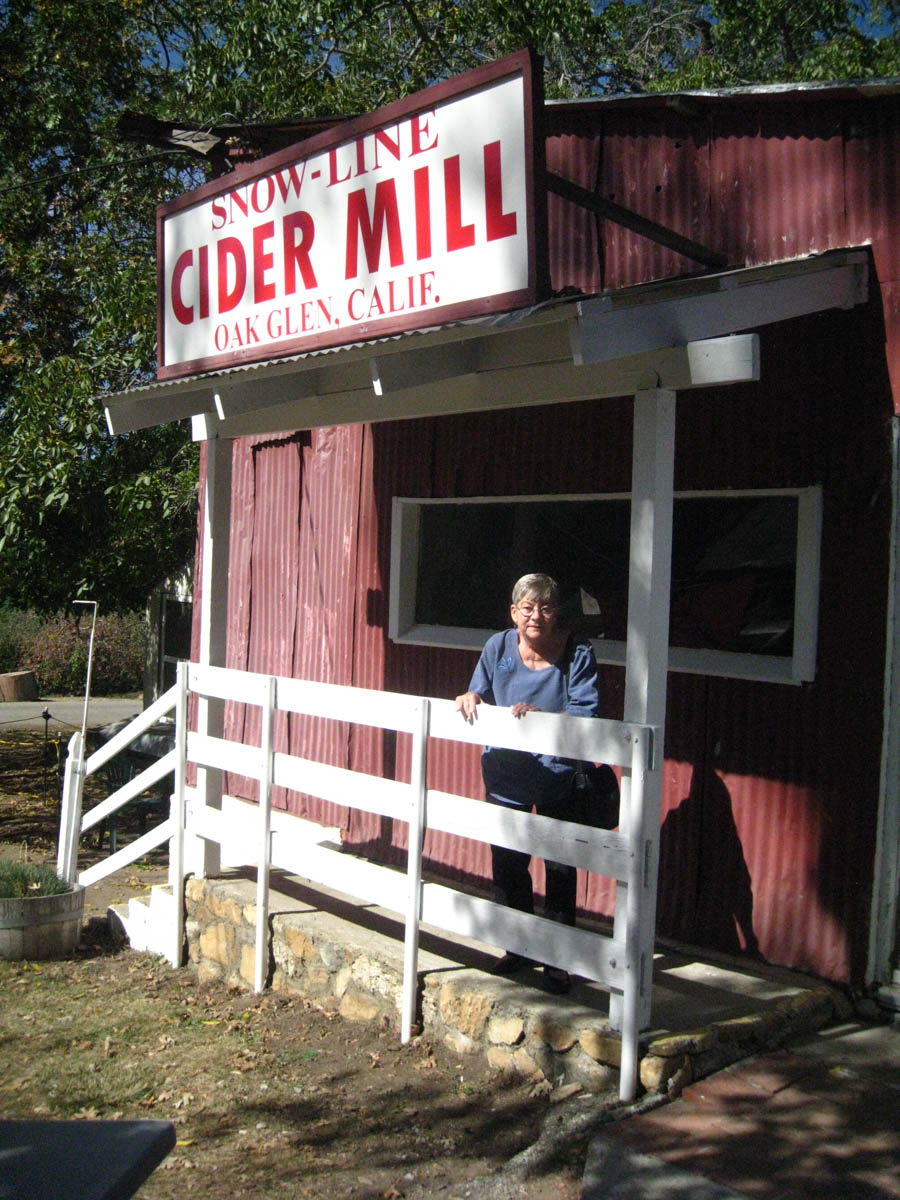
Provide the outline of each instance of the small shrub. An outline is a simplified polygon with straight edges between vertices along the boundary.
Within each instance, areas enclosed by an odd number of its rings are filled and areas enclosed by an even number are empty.
[[[0,607],[0,673],[15,671],[21,667],[23,660],[23,646],[40,628],[41,618],[33,612],[4,607]]]
[[[94,643],[94,655],[92,675],[92,693],[99,695],[138,691],[142,689],[147,647],[147,623],[143,614],[129,612],[98,617]],[[87,641],[84,637],[84,669],[86,669]]]
[[[90,620],[82,620],[78,626],[71,617],[60,615],[44,622],[23,646],[24,665],[35,672],[41,695],[80,695],[85,689],[90,633]],[[141,690],[147,641],[146,622],[141,613],[100,615],[97,619],[94,640],[91,691],[93,696]]]
[[[0,860],[0,899],[12,899],[63,894],[71,890],[70,885],[59,877],[51,866],[43,864],[34,864],[5,860]]]

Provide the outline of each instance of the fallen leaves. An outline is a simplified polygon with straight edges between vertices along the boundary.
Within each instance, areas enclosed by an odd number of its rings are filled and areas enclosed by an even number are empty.
[[[298,995],[258,998],[223,985],[201,986],[190,970],[174,973],[150,956],[129,950],[112,953],[104,946],[99,954],[33,968],[0,964],[0,1106],[5,1116],[67,1120],[166,1118],[175,1124],[179,1141],[158,1175],[154,1193],[164,1200],[180,1197],[287,1195],[312,1200],[351,1194],[372,1196],[447,1195],[474,1170],[488,1170],[527,1144],[529,1113],[546,1107],[526,1103],[527,1085],[497,1090],[466,1062],[464,1095],[460,1095],[460,1066],[451,1066],[443,1047],[420,1037],[400,1048],[396,1030],[345,1022],[327,1001]],[[414,1183],[397,1170],[400,1161],[416,1173]]]

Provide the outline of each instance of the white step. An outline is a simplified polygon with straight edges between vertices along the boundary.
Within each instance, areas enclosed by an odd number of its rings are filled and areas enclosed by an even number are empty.
[[[127,906],[122,904],[111,906],[108,911],[108,917],[111,927],[122,933],[132,949],[154,953],[167,956],[171,943],[174,920],[174,904],[171,889],[168,885],[154,885],[150,890],[149,902],[143,898],[133,897],[128,901]]]

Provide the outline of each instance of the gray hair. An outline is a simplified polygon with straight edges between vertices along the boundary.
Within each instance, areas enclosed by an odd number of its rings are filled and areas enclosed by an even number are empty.
[[[555,580],[548,575],[540,573],[530,573],[521,577],[513,586],[511,599],[513,605],[518,605],[520,601],[527,598],[544,603],[549,603],[559,606],[560,600],[559,589]]]

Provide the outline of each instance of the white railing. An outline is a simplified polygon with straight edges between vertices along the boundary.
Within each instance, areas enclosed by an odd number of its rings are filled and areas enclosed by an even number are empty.
[[[325,684],[180,663],[178,684],[135,722],[88,760],[86,771],[95,770],[172,708],[176,707],[176,748],[150,772],[176,771],[172,813],[160,827],[77,878],[86,884],[129,860],[139,842],[170,840],[170,881],[176,898],[183,895],[185,837],[218,841],[229,864],[257,867],[255,988],[264,989],[268,966],[269,871],[273,866],[396,912],[405,918],[401,1038],[408,1041],[415,1014],[419,928],[422,923],[508,949],[594,980],[622,999],[620,1096],[630,1100],[636,1093],[639,1005],[650,984],[652,947],[640,942],[646,864],[652,861],[651,839],[659,835],[644,819],[643,796],[647,774],[660,768],[654,758],[656,730],[646,726],[534,712],[517,721],[508,710],[481,705],[471,726],[464,721],[452,701]],[[623,769],[622,826],[617,833],[518,811],[426,788],[428,738],[446,739],[610,763]],[[622,940],[525,914],[441,884],[422,882],[422,845],[427,828],[500,845],[613,878],[623,888],[627,919]],[[410,782],[398,782],[276,751],[273,744],[274,713],[278,710],[334,719],[410,734],[412,741]],[[407,875],[327,848],[328,831],[270,807],[273,785],[410,824]],[[232,700],[258,706],[263,714],[259,747],[186,731],[187,691],[209,700]],[[186,762],[259,780],[258,805],[225,796],[209,802],[200,790],[185,788]],[[149,771],[78,819],[82,831],[103,819],[149,783]],[[183,905],[176,902],[170,961],[180,965],[183,939]],[[69,790],[80,799],[80,768],[71,753],[66,769]]]
[[[57,867],[58,874],[69,882],[87,887],[131,864],[165,843],[169,843],[169,881],[176,896],[178,887],[183,888],[184,832],[184,748],[186,744],[186,670],[180,664],[178,682],[128,725],[86,759],[84,741],[80,730],[69,740],[62,794],[60,832]],[[174,772],[174,786],[169,816],[132,842],[83,871],[78,870],[79,838],[91,829],[112,817],[129,802]],[[102,768],[173,710],[175,714],[175,748],[151,764],[86,812],[82,813],[84,780]],[[183,939],[183,909],[176,903],[177,921],[168,958],[175,965],[180,965]]]

